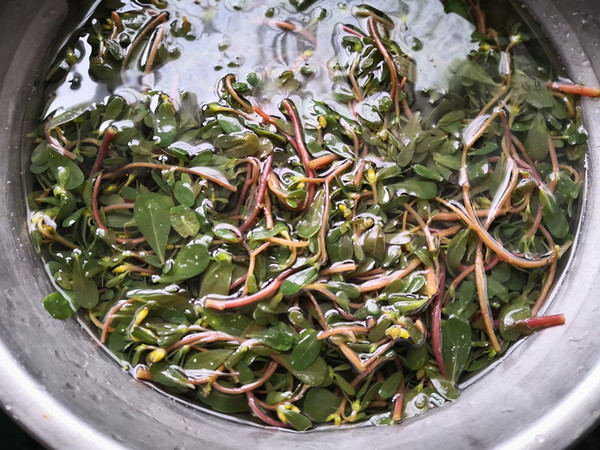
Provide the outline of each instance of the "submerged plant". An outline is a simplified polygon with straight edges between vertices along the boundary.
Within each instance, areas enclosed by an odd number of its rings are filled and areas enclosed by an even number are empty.
[[[417,89],[414,54],[423,44],[415,37],[408,48],[411,24],[364,5],[355,5],[332,30],[335,56],[318,70],[328,70],[330,93],[324,100],[307,94],[315,69],[316,32],[327,16],[317,2],[282,2],[261,12],[272,33],[297,38],[297,55],[286,68],[225,75],[219,83],[219,98],[198,101],[193,93],[175,88],[168,92],[156,89],[154,74],[162,66],[187,63],[177,43],[187,41],[202,45],[193,21],[166,2],[139,2],[111,11],[99,10],[88,35],[90,77],[113,93],[104,99],[48,117],[37,136],[30,166],[39,188],[30,194],[32,238],[43,253],[57,290],[45,298],[44,305],[52,316],[64,320],[81,309],[102,342],[139,377],[225,413],[249,413],[267,425],[305,430],[321,422],[350,423],[367,419],[379,424],[391,424],[456,399],[461,375],[484,368],[506,351],[510,343],[539,328],[562,324],[563,315],[538,317],[551,291],[560,256],[571,246],[581,183],[579,168],[587,138],[573,94],[595,94],[591,89],[554,83],[546,63],[531,58],[526,32],[510,20],[495,28],[488,27],[479,2],[447,1],[445,14],[462,15],[476,24],[469,55],[449,65],[448,89]],[[84,56],[71,49],[53,69],[50,80],[67,76]],[[218,13],[218,7],[209,5],[201,15],[205,27]],[[289,19],[272,19],[277,9]]]

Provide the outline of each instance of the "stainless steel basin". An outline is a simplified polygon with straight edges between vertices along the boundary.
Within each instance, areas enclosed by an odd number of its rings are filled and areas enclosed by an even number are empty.
[[[4,0],[0,16],[0,29],[3,35],[0,53],[0,233],[0,405],[19,423],[50,448],[158,448],[288,448],[452,448],[477,449],[493,447],[518,448],[565,448],[584,434],[600,417],[600,297],[597,290],[600,280],[600,106],[600,99],[581,101],[589,136],[588,177],[584,205],[584,216],[571,259],[551,302],[548,313],[565,313],[566,325],[535,334],[517,346],[496,366],[466,388],[458,402],[393,427],[366,427],[322,430],[300,434],[248,426],[190,408],[137,381],[124,371],[76,321],[59,322],[49,318],[40,301],[52,287],[28,237],[23,196],[28,154],[24,153],[26,134],[41,100],[39,68],[66,15],[67,0]],[[526,0],[525,5],[543,27],[572,79],[588,85],[600,85],[600,4],[593,0]]]

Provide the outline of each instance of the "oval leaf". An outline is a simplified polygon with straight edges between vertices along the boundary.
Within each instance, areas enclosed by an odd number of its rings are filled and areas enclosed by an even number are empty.
[[[194,277],[199,275],[205,270],[208,265],[210,258],[207,248],[201,244],[192,244],[182,249],[176,257],[170,271],[160,277],[159,282],[164,283],[177,283]]]
[[[170,221],[170,208],[165,199],[162,195],[155,193],[144,193],[137,196],[134,207],[134,217],[137,225],[140,231],[156,254],[159,258],[162,264],[164,264],[166,247],[171,226]]]

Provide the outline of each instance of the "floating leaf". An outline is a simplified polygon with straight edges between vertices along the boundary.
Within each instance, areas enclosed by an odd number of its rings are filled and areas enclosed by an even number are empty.
[[[320,386],[326,382],[328,374],[328,368],[327,364],[323,358],[319,357],[310,365],[304,369],[295,369],[291,363],[291,356],[287,354],[280,354],[279,358],[286,369],[290,371],[301,382],[310,386]]]
[[[159,139],[159,143],[162,147],[166,147],[174,142],[177,132],[177,122],[175,116],[175,110],[173,105],[170,101],[166,101],[161,103],[155,115],[155,134]]]
[[[309,238],[315,235],[320,230],[323,218],[325,205],[324,190],[320,190],[314,199],[312,204],[302,219],[298,222],[297,229],[298,235],[303,238]]]
[[[548,131],[546,127],[546,123],[543,115],[539,112],[535,117],[528,132],[524,143],[528,154],[535,160],[539,161],[545,159],[548,155],[549,150],[548,135]]]
[[[466,322],[456,317],[453,317],[444,322],[442,329],[442,354],[447,376],[449,380],[455,383],[466,365],[471,348],[471,328],[468,322]]]
[[[54,319],[64,320],[70,318],[75,312],[72,307],[70,302],[62,293],[58,292],[54,292],[46,296],[43,301],[43,306]]]
[[[311,388],[306,393],[303,404],[304,412],[313,422],[326,422],[327,418],[336,412],[340,406],[342,401],[342,396],[337,396],[329,390],[321,388]]]
[[[305,329],[300,334],[300,340],[291,353],[291,357],[290,361],[292,366],[297,370],[303,370],[310,366],[319,356],[321,348],[321,342],[317,337],[317,332],[312,329]]]
[[[137,195],[134,210],[134,218],[139,229],[159,258],[163,265],[165,261],[165,254],[170,228],[170,209],[165,199],[162,195],[154,193],[146,193]]]
[[[539,194],[540,202],[542,206],[542,217],[544,225],[546,226],[552,235],[560,239],[565,238],[569,231],[569,225],[564,213],[565,213],[563,209],[559,208],[553,195],[544,189],[540,189]]]
[[[73,293],[78,304],[85,308],[93,308],[98,304],[99,298],[99,292],[96,283],[93,279],[89,278],[84,267],[84,263],[80,257],[75,257],[73,264],[72,283],[73,281]]]
[[[309,267],[290,276],[285,280],[280,289],[280,292],[284,295],[293,295],[297,293],[305,286],[317,280],[318,278],[318,269],[314,267]]]
[[[207,370],[212,371],[216,370],[233,354],[234,350],[226,349],[216,349],[203,352],[199,352],[187,360],[184,368],[188,376],[193,376],[193,371]]]
[[[164,283],[176,283],[198,276],[205,270],[208,265],[210,258],[207,248],[201,244],[193,244],[185,247],[178,253],[169,272],[160,276],[159,282]]]
[[[437,194],[437,187],[436,183],[429,181],[419,180],[415,178],[408,178],[401,182],[390,185],[389,188],[395,191],[395,195],[399,196],[403,194],[407,194],[425,200],[433,199]]]
[[[178,388],[183,391],[195,388],[178,369],[168,363],[160,362],[159,363],[155,363],[150,366],[150,373],[154,381],[160,384]]]
[[[186,206],[179,205],[170,209],[170,222],[173,228],[178,234],[184,238],[187,237],[196,236],[200,229],[200,224],[195,212]]]

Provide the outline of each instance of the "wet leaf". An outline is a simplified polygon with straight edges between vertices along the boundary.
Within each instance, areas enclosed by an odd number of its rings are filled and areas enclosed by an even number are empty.
[[[284,367],[288,370],[301,382],[310,386],[321,386],[327,380],[328,372],[328,368],[327,364],[323,358],[319,357],[310,365],[304,369],[295,369],[291,363],[291,356],[287,354],[281,354],[279,357]]]
[[[193,244],[185,247],[178,253],[171,268],[167,273],[160,276],[159,283],[177,283],[200,275],[206,268],[211,260],[207,248],[201,244]]]
[[[468,323],[456,317],[453,317],[444,322],[442,329],[442,353],[445,367],[448,378],[451,382],[456,383],[467,362],[471,347],[471,328]]]
[[[98,304],[99,298],[99,292],[95,281],[88,277],[84,267],[84,263],[80,257],[75,257],[73,264],[73,271],[72,275],[73,289],[73,294],[78,304],[85,308],[93,308]]]
[[[524,144],[530,157],[539,161],[545,159],[548,155],[549,148],[548,139],[548,132],[543,114],[537,114],[534,119],[528,132]]]
[[[561,239],[566,237],[569,231],[569,225],[563,210],[559,208],[553,195],[544,189],[540,189],[539,194],[540,202],[542,206],[542,217],[544,225],[547,227],[551,234],[557,238]]]
[[[314,267],[310,267],[289,276],[283,283],[280,289],[280,291],[282,294],[287,296],[296,294],[305,286],[317,280],[318,278],[318,269]]]
[[[170,210],[169,206],[162,195],[154,193],[138,194],[135,202],[134,217],[137,225],[139,229],[159,258],[163,265],[165,261],[165,254],[170,228]]]
[[[320,190],[316,196],[312,204],[302,219],[298,222],[297,229],[298,235],[303,238],[309,238],[315,235],[320,230],[325,206],[324,190]]]
[[[183,238],[197,235],[200,229],[200,224],[195,212],[188,207],[183,205],[179,205],[170,209],[170,223],[174,230]]]
[[[311,329],[305,329],[300,334],[300,340],[291,353],[290,362],[292,366],[297,370],[303,370],[310,366],[319,356],[321,348],[321,341],[318,340],[316,331]]]
[[[429,200],[433,198],[437,195],[437,187],[436,183],[429,181],[419,180],[415,178],[408,178],[401,182],[389,186],[390,189],[394,190],[396,195],[399,196],[403,194],[407,194],[425,200]]]
[[[64,320],[72,317],[75,312],[71,305],[71,303],[62,293],[58,292],[53,292],[45,297],[43,301],[43,306],[54,319]]]
[[[178,369],[173,366],[163,362],[155,363],[150,366],[150,373],[154,381],[163,385],[179,388],[184,391],[188,389],[192,389],[195,387],[190,383],[189,383],[186,377],[182,375]]]
[[[203,280],[200,287],[199,296],[201,298],[210,294],[217,295],[229,295],[230,287],[232,281],[233,267],[232,261],[228,260],[217,260],[211,262],[204,273]]]
[[[342,400],[342,396],[337,396],[329,390],[321,388],[311,388],[306,393],[304,400],[303,406],[305,414],[312,420],[315,422],[325,422],[330,415],[335,413],[341,404]]]
[[[186,361],[184,368],[187,375],[193,377],[194,377],[194,371],[199,371],[208,370],[212,371],[216,370],[232,355],[234,351],[229,349],[216,349],[197,353]]]
[[[384,399],[390,399],[396,394],[402,380],[403,376],[401,372],[396,372],[388,377],[381,385],[379,389],[379,396]]]
[[[159,138],[158,143],[165,148],[174,142],[177,132],[177,122],[175,116],[175,110],[173,104],[169,101],[165,101],[159,106],[154,118],[155,126],[155,135]]]

